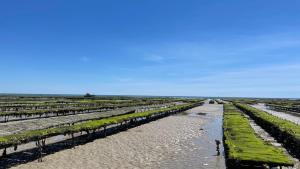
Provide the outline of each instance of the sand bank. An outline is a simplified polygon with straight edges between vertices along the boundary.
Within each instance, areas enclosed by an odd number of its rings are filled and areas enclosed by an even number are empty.
[[[216,159],[213,140],[207,133],[209,124],[215,117],[220,116],[221,109],[220,105],[210,105],[206,104],[197,108],[187,111],[187,115],[179,115],[167,117],[141,126],[136,127],[120,133],[79,146],[74,149],[69,149],[49,155],[44,158],[44,162],[40,163],[36,161],[14,167],[15,168],[29,169],[40,168],[51,169],[70,168],[74,169],[91,168],[162,168],[174,168],[174,164],[180,168],[175,162],[180,158],[186,157],[186,165],[189,166],[191,161],[193,164],[195,161],[200,162],[197,167],[210,168],[208,166],[216,163],[215,160],[222,161],[220,168],[224,168],[223,159]],[[199,112],[206,112],[211,114],[203,116],[195,115]],[[204,131],[199,129],[204,127]],[[204,149],[209,147],[209,151]],[[200,138],[203,142],[199,141]]]

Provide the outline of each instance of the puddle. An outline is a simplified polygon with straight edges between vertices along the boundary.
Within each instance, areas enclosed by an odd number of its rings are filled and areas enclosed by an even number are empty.
[[[218,169],[225,168],[224,155],[224,151],[222,143],[221,142],[220,149],[220,155],[217,155],[216,146],[215,140],[218,140],[222,142],[222,136],[223,138],[222,129],[222,117],[218,116],[211,119],[209,119],[208,123],[203,127],[204,135],[194,140],[195,144],[200,148],[200,151],[196,153],[198,153],[198,161],[202,161],[203,166],[205,166],[205,168]]]
[[[200,112],[189,112],[186,111],[177,115],[180,115],[178,116],[183,115],[193,117],[194,117],[197,116],[195,117],[202,116],[206,116],[207,114],[208,113]]]
[[[191,144],[185,149],[181,150],[181,152],[175,155],[172,160],[164,161],[158,168],[165,168],[180,169],[184,168],[207,169],[225,169],[226,167],[225,163],[224,150],[221,142],[220,149],[220,156],[217,155],[216,146],[215,140],[220,140],[222,143],[222,136],[223,138],[222,129],[222,107],[216,107],[219,105],[212,105],[206,104],[202,107],[203,111],[191,111],[184,114],[191,118],[198,118],[204,122],[204,124],[199,126],[199,131],[201,135],[191,140]]]

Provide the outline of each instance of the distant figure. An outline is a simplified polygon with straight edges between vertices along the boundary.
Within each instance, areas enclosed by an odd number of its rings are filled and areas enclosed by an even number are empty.
[[[222,143],[218,140],[215,140],[216,144],[216,149],[218,157],[220,154],[220,147],[218,146]]]

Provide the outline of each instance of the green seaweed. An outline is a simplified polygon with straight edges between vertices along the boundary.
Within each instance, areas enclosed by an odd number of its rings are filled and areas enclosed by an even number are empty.
[[[253,164],[266,164],[273,165],[290,166],[294,164],[283,151],[282,149],[275,147],[268,143],[264,141],[258,136],[256,135],[249,122],[247,118],[243,116],[239,110],[234,106],[230,104],[226,104],[224,107],[224,119],[223,123],[225,144],[228,148],[228,159],[238,161],[242,163]]]
[[[245,104],[241,104],[237,103],[236,105],[243,110],[250,112],[257,117],[271,123],[275,126],[282,132],[286,132],[293,136],[294,136],[294,138],[300,141],[300,126],[292,122],[272,115],[268,113],[250,106]]]
[[[3,148],[11,146],[38,140],[49,137],[64,134],[70,134],[85,131],[89,131],[99,129],[106,126],[123,122],[138,118],[144,118],[149,117],[156,114],[182,110],[189,108],[193,106],[192,104],[183,104],[185,105],[172,106],[174,107],[167,108],[163,108],[158,110],[154,110],[137,113],[134,113],[116,116],[102,119],[98,120],[92,120],[70,126],[52,127],[52,128],[36,130],[21,132],[23,133],[14,134],[0,137],[0,148],[2,147]]]

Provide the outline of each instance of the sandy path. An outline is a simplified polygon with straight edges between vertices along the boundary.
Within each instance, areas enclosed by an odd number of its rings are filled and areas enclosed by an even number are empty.
[[[300,117],[296,116],[283,112],[276,111],[268,109],[265,104],[261,103],[254,105],[250,105],[256,108],[264,111],[271,114],[272,115],[276,116],[283,119],[288,120],[295,123],[296,124],[300,125]]]
[[[197,139],[206,140],[210,137],[201,138],[205,135],[205,130],[198,130],[209,121],[210,117],[215,117],[216,114],[203,118],[194,114],[203,111],[215,111],[220,116],[220,105],[205,105],[188,111],[188,115],[180,115],[167,117],[144,125],[133,128],[127,131],[123,132],[101,139],[96,140],[83,146],[79,146],[74,149],[65,150],[45,157],[44,162],[40,163],[36,161],[14,167],[14,168],[31,169],[39,168],[56,169],[65,168],[63,169],[100,168],[174,168],[174,161],[182,157],[189,157],[193,158],[192,162],[196,159],[201,162],[205,165],[209,165],[209,160],[204,164],[200,157],[198,152],[202,152],[203,159],[209,159],[213,154],[202,149],[211,146],[197,142]],[[224,168],[224,164],[219,168]],[[217,162],[213,161],[211,162],[214,164]],[[190,153],[195,151],[198,153]],[[197,158],[193,156],[197,154]],[[215,160],[215,156],[214,158],[210,160]],[[215,143],[209,143],[212,145]],[[212,151],[214,152],[214,147]]]

